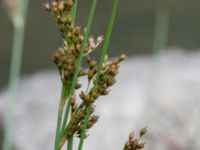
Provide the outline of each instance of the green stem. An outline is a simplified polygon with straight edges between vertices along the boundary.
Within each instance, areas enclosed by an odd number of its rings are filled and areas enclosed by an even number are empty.
[[[119,1],[120,0],[115,0],[113,6],[111,16],[109,20],[109,23],[108,28],[106,34],[105,40],[102,51],[99,64],[97,73],[95,83],[95,87],[97,87],[99,80],[100,74],[102,67],[109,44],[112,31],[116,15],[118,5]],[[82,150],[83,145],[85,137],[85,133],[88,125],[90,114],[92,110],[91,104],[89,104],[88,108],[87,106],[86,115],[84,121],[83,130],[82,128],[81,134],[78,150]]]
[[[24,2],[20,1],[20,5],[14,15],[13,13],[12,19],[14,27],[14,32],[12,50],[11,62],[10,71],[9,81],[8,90],[8,99],[6,105],[5,127],[4,137],[3,144],[3,150],[12,150],[12,145],[13,123],[15,104],[15,100],[17,93],[20,76],[21,66],[23,51],[24,40],[25,26],[26,18],[28,3],[29,1],[27,0],[22,1]]]
[[[68,139],[67,150],[72,150],[73,148],[73,137],[72,137]]]
[[[97,1],[98,0],[93,0],[92,6],[89,14],[88,23],[87,21],[86,31],[84,35],[84,39],[83,43],[81,47],[80,53],[77,61],[76,70],[73,78],[72,85],[71,84],[69,95],[72,95],[74,91],[78,76],[84,54],[84,49],[87,43],[87,41],[89,34],[92,24],[93,20],[96,7]],[[66,125],[67,123],[68,118],[70,109],[70,101],[68,99],[67,103],[67,106],[65,112],[63,121],[62,126],[61,133],[63,133]]]
[[[72,19],[75,24],[76,17],[77,9],[78,0],[75,0],[75,1],[71,14]]]
[[[71,15],[72,17],[73,22],[75,25],[76,16],[77,8],[78,0],[75,0],[75,3],[73,7]],[[73,135],[68,141],[67,150],[72,150],[73,148]],[[61,135],[63,130],[64,132],[64,130],[63,126],[61,129]],[[66,120],[67,122],[67,117]]]
[[[155,29],[154,42],[153,49],[153,53],[156,55],[160,53],[164,48],[166,48],[168,40],[168,36],[169,20],[169,13],[168,9],[163,6],[162,6],[158,8],[156,12],[156,16]]]
[[[56,135],[54,147],[54,150],[57,150],[59,147],[60,141],[59,143],[60,139],[60,132],[62,117],[63,111],[67,97],[69,96],[69,88],[65,87],[67,86],[62,85],[62,88],[60,101],[58,113],[57,120]]]

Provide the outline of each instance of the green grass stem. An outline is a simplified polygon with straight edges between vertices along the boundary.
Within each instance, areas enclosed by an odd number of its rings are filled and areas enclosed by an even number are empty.
[[[101,54],[100,60],[97,73],[95,83],[95,87],[96,87],[99,81],[100,74],[102,67],[103,63],[105,59],[106,53],[107,55],[107,51],[109,44],[110,40],[113,27],[116,16],[117,9],[119,2],[119,0],[114,0],[114,2],[112,10],[111,16],[109,20],[108,28],[106,34],[105,40]],[[90,113],[92,109],[91,104],[87,107],[86,114],[86,116],[85,116],[83,128],[81,132],[80,142],[79,143],[78,150],[82,150],[83,144],[84,142],[86,129],[88,125]]]
[[[72,17],[73,22],[75,23],[76,18],[77,8],[78,0],[75,0],[75,1],[72,11],[71,15]]]
[[[64,106],[64,102],[65,104],[66,99],[69,95],[69,88],[68,88],[63,85],[62,86],[60,101],[57,119],[56,134],[54,148],[54,150],[58,150],[60,142],[59,143],[60,131],[62,119],[62,117]]]

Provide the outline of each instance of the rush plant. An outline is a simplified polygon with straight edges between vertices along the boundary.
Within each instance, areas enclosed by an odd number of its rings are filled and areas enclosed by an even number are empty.
[[[103,36],[99,36],[95,39],[89,36],[90,31],[97,3],[97,0],[93,0],[90,12],[88,18],[87,24],[84,30],[75,23],[77,5],[78,1],[76,0],[53,0],[53,1],[44,3],[44,8],[55,18],[59,30],[63,39],[63,45],[56,49],[52,54],[52,58],[58,69],[62,83],[62,88],[60,102],[58,110],[57,125],[54,150],[61,150],[67,143],[67,150],[73,150],[73,138],[75,137],[79,138],[78,150],[82,150],[85,139],[89,130],[98,120],[99,116],[96,115],[94,106],[99,97],[109,94],[109,88],[115,84],[116,80],[115,78],[118,73],[120,63],[127,58],[123,55],[113,59],[109,59],[107,56],[107,51],[115,18],[119,0],[114,0],[111,16],[108,24],[108,28],[104,40]],[[139,140],[135,140],[132,133],[125,145],[124,150],[135,150],[144,148],[144,144],[138,142]],[[99,61],[92,57],[91,54],[102,42],[103,46]],[[79,81],[82,76],[87,77],[86,89],[83,89]],[[86,61],[87,67],[83,68],[83,61]],[[143,129],[142,137],[146,130]],[[79,97],[80,101],[77,100]]]

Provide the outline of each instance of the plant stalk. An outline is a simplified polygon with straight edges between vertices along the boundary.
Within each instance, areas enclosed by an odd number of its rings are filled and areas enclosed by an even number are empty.
[[[94,83],[96,88],[97,87],[99,80],[100,75],[102,68],[103,63],[105,59],[105,55],[106,55],[110,40],[113,27],[116,16],[117,9],[119,2],[119,0],[114,0],[114,2],[112,10],[111,16],[109,20],[108,28],[106,34],[105,40],[102,51],[99,64],[97,73],[95,83]],[[89,104],[88,108],[87,106],[86,115],[84,121],[83,130],[82,128],[80,140],[78,148],[78,150],[82,150],[83,145],[85,137],[86,130],[88,125],[89,119],[90,114],[92,110],[91,104]]]
[[[20,78],[21,66],[23,51],[24,39],[25,27],[27,10],[29,1],[27,0],[21,0],[19,6],[16,11],[11,17],[13,23],[14,31],[13,40],[12,51],[11,62],[9,79],[8,92],[8,98],[6,103],[6,107],[5,122],[4,131],[3,150],[12,150],[12,140],[14,119],[15,101],[17,95],[19,80]]]

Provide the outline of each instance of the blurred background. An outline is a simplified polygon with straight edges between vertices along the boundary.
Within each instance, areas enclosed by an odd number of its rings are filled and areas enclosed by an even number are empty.
[[[189,50],[197,50],[200,46],[200,34],[199,25],[200,27],[199,10],[200,2],[195,0],[140,0],[127,0],[119,2],[120,3],[110,45],[109,55],[114,56],[123,53],[130,55],[152,54],[154,45],[156,21],[156,14],[161,7],[165,8],[169,16],[168,27],[167,47],[171,47],[174,46]],[[58,47],[61,42],[60,36],[53,18],[46,12],[41,5],[42,1],[30,1],[28,11],[23,58],[22,69],[22,73],[28,74],[45,69],[55,69],[55,66],[51,62],[50,58],[52,50]],[[0,69],[1,67],[0,89],[7,84],[8,78],[11,54],[13,29],[12,25],[6,14],[5,8],[0,2],[0,26],[1,24],[0,33]],[[105,33],[107,27],[107,23],[112,5],[112,1],[100,0],[98,4],[92,32],[94,36]],[[83,1],[80,1],[78,11],[78,19],[77,24],[84,26],[86,22],[91,0],[87,0]]]
[[[99,150],[111,148],[112,149],[122,149],[125,140],[132,129],[138,129],[147,125],[150,129],[147,139],[147,145],[146,149],[163,150],[200,150],[200,143],[199,116],[200,80],[200,19],[199,15],[200,11],[200,1],[194,0],[121,0],[116,19],[108,52],[109,56],[113,57],[123,53],[128,55],[129,59],[122,65],[122,70],[119,76],[119,82],[117,86],[113,88],[112,94],[105,98],[99,104],[97,112],[102,116],[101,123],[95,127],[94,132],[89,140],[86,144],[86,148]],[[51,101],[59,98],[60,83],[56,72],[56,68],[51,59],[51,52],[62,44],[62,40],[53,17],[42,8],[42,1],[30,0],[27,15],[27,19],[25,29],[25,37],[22,61],[21,79],[17,96],[15,119],[16,118],[13,144],[16,150],[22,150],[51,149],[53,141],[56,115],[58,101]],[[8,14],[9,10],[0,0],[0,82],[0,118],[3,118],[3,111],[9,77],[13,36],[13,26]],[[99,0],[91,33],[95,37],[105,33],[113,2],[112,0]],[[78,3],[77,24],[83,27],[85,26],[92,0],[85,0]],[[2,121],[0,121],[0,146],[2,141]],[[99,48],[94,52],[96,56],[99,56],[101,49]],[[30,133],[32,136],[27,143],[26,140]],[[126,89],[122,94],[121,89]],[[102,131],[110,131],[106,133],[102,133]],[[111,130],[107,130],[108,126]]]

